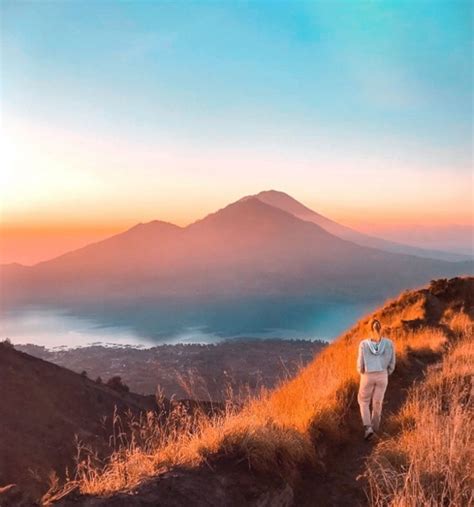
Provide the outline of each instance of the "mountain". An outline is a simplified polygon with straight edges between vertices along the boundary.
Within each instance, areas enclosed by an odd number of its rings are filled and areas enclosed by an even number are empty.
[[[261,296],[331,296],[341,298],[386,296],[408,286],[421,284],[436,276],[452,276],[472,272],[472,263],[455,263],[389,252],[361,246],[332,234],[319,225],[267,203],[255,196],[236,202],[184,228],[157,221],[138,225],[123,233],[28,268],[1,269],[3,304],[38,303],[70,304],[91,301],[95,305],[113,301],[138,301],[180,298],[197,299],[256,295]]]
[[[472,255],[470,256],[451,252],[436,250],[430,250],[394,242],[364,234],[355,230],[340,224],[312,210],[284,192],[271,190],[269,191],[263,191],[251,197],[255,197],[265,203],[283,210],[303,220],[317,224],[328,232],[336,236],[353,242],[360,245],[395,253],[400,253],[441,260],[454,261],[462,261],[472,259]]]
[[[155,398],[118,392],[105,385],[96,383],[86,377],[16,350],[6,343],[0,343],[0,433],[0,487],[12,483],[18,484],[23,494],[35,499],[46,491],[49,474],[55,470],[63,478],[67,466],[71,472],[74,466],[75,436],[82,442],[105,452],[108,447],[108,440],[111,430],[111,418],[116,407],[118,415],[130,410],[134,414],[156,408]]]

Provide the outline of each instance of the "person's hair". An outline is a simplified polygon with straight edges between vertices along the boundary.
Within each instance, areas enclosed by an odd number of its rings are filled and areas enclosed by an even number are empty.
[[[379,320],[375,318],[372,318],[370,322],[370,330],[373,331],[375,325],[378,324],[378,325],[381,330],[381,324]]]

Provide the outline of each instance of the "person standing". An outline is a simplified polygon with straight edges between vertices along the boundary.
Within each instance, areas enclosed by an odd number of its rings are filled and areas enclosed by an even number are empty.
[[[360,342],[359,346],[357,362],[357,370],[360,375],[360,382],[358,395],[358,399],[364,431],[364,438],[367,440],[371,439],[378,430],[380,425],[383,401],[388,382],[388,376],[392,374],[395,368],[396,360],[395,348],[391,340],[381,336],[381,322],[377,319],[372,319],[370,326],[371,332],[371,337]],[[369,409],[372,403],[372,410]]]

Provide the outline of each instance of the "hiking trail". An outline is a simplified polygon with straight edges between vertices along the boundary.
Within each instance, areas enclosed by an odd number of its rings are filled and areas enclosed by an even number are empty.
[[[367,482],[364,476],[366,460],[371,454],[375,446],[380,442],[394,436],[394,430],[390,429],[389,421],[391,416],[396,414],[403,405],[407,397],[408,391],[415,383],[423,379],[429,366],[440,359],[440,354],[431,353],[410,352],[407,363],[398,366],[394,373],[390,377],[384,400],[381,429],[378,436],[368,441],[364,440],[356,394],[352,399],[345,418],[353,429],[355,420],[359,426],[359,430],[353,431],[349,440],[331,449],[325,456],[325,470],[318,473],[308,470],[304,472],[301,486],[296,491],[294,505],[300,507],[367,507],[369,503],[367,495]]]

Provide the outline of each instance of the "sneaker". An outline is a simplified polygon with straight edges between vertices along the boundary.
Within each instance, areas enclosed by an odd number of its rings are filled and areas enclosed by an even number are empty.
[[[364,437],[365,440],[370,440],[374,435],[375,434],[373,429],[371,426],[367,426],[365,430]]]

